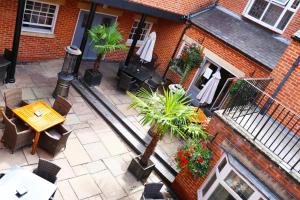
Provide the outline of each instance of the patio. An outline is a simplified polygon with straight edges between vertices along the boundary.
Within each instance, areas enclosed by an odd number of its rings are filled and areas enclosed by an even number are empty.
[[[100,70],[103,75],[101,83],[99,86],[94,87],[107,98],[124,116],[122,116],[130,121],[143,135],[145,138],[150,127],[151,126],[145,126],[141,125],[139,116],[136,110],[128,108],[131,102],[130,98],[125,91],[122,91],[117,88],[118,79],[117,75],[119,64],[117,63],[110,63],[102,62],[101,65]],[[183,142],[176,138],[172,138],[167,134],[159,143],[158,148],[164,155],[167,159],[168,164],[175,170],[177,170],[175,160],[175,155],[179,147]],[[83,75],[85,68],[93,68],[93,62],[89,62],[83,61],[80,70]]]
[[[8,169],[16,165],[20,166],[31,171],[36,168],[39,158],[50,160],[62,168],[58,175],[58,189],[55,195],[55,200],[98,199],[139,199],[143,191],[143,183],[136,181],[134,177],[126,171],[130,161],[136,155],[108,125],[84,100],[72,87],[68,98],[73,104],[71,111],[66,117],[65,126],[69,129],[74,129],[68,141],[66,150],[53,157],[44,151],[38,148],[35,155],[31,155],[31,147],[27,147],[17,151],[13,154],[0,143],[0,172],[4,172]],[[50,104],[54,102],[52,95],[57,79],[57,73],[60,69],[62,65],[62,60],[47,61],[49,62],[22,64],[18,65],[16,69],[16,83],[12,84],[7,84],[0,87],[0,105],[4,107],[3,92],[8,89],[17,87],[22,88],[23,94],[23,99],[32,102],[40,99]],[[126,111],[129,101],[124,94],[114,91],[115,85],[111,84],[104,79],[100,87],[105,91],[110,98],[116,97],[115,101],[120,100],[118,107],[127,114],[126,116],[130,119],[138,126],[138,118],[135,111]],[[174,148],[168,137],[162,142],[167,145],[161,148],[167,149],[171,156]],[[159,177],[153,172],[147,182],[156,182],[160,181]],[[0,137],[3,135],[3,125],[1,122]],[[147,127],[140,126],[141,129],[147,130]]]

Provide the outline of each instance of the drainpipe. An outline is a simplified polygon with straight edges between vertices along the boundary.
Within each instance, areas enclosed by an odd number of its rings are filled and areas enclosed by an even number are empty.
[[[177,51],[178,51],[179,46],[187,30],[192,26],[191,23],[188,22],[186,25],[186,26],[181,34],[181,35],[173,52],[171,59],[174,59]],[[167,74],[167,73],[171,66],[170,63],[169,63],[163,75],[162,80],[165,80],[165,78]]]
[[[15,81],[15,71],[18,54],[19,48],[20,38],[22,26],[23,17],[25,6],[25,0],[19,0],[18,3],[18,7],[17,11],[15,28],[14,35],[12,50],[12,62],[8,69],[7,70],[7,76],[5,82],[8,83],[14,83]]]
[[[127,67],[130,62],[131,58],[134,53],[134,50],[136,46],[138,40],[142,32],[142,28],[144,24],[146,19],[146,15],[144,14],[142,14],[140,21],[136,30],[135,31],[135,35],[134,35],[132,43],[128,53],[127,56],[125,63],[125,67],[126,65]]]
[[[76,62],[74,69],[74,76],[77,77],[78,77],[79,68],[81,63],[84,52],[88,38],[88,32],[91,28],[95,14],[97,6],[97,4],[95,3],[91,3],[91,6],[87,21],[84,32],[82,40],[80,45],[80,49],[82,53],[77,59]]]
[[[298,56],[298,57],[288,72],[285,76],[283,80],[280,83],[274,92],[268,100],[262,109],[260,113],[265,113],[268,108],[269,110],[269,108],[271,104],[279,93],[286,82],[289,78],[299,65],[300,63],[300,56]]]

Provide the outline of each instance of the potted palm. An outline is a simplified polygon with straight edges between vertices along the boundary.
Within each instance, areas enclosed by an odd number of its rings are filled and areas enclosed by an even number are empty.
[[[206,138],[207,136],[206,132],[202,129],[201,125],[197,126],[192,125],[190,121],[196,114],[193,107],[189,106],[189,101],[183,92],[172,92],[165,90],[160,94],[157,92],[150,92],[144,89],[141,89],[135,94],[128,92],[128,94],[132,99],[132,104],[129,106],[136,109],[142,117],[140,122],[144,125],[148,124],[152,125],[152,139],[146,148],[143,154],[133,159],[128,169],[138,180],[146,179],[150,174],[154,167],[154,163],[149,159],[154,152],[159,140],[163,138],[167,134],[171,134],[171,137],[175,136],[180,137],[183,139],[196,138]]]
[[[115,51],[118,50],[126,49],[125,45],[120,42],[124,41],[122,36],[118,30],[118,26],[115,22],[115,24],[111,26],[103,25],[97,25],[93,27],[89,31],[89,38],[91,39],[91,43],[94,51],[97,53],[97,57],[94,64],[93,69],[89,69],[85,71],[84,77],[84,81],[89,85],[91,86],[95,85],[99,85],[101,81],[102,75],[99,70],[100,66],[100,63],[103,57],[106,53],[110,53]]]

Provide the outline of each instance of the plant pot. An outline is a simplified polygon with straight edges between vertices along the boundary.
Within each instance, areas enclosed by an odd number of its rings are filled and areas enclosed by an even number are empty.
[[[128,171],[132,173],[136,178],[136,179],[140,181],[141,180],[146,180],[149,176],[153,170],[155,166],[153,162],[150,159],[147,167],[144,167],[139,163],[141,156],[139,156],[134,158],[133,158],[128,168]]]
[[[98,70],[91,69],[87,69],[85,72],[83,79],[89,86],[96,86],[100,84],[101,83],[102,75]]]

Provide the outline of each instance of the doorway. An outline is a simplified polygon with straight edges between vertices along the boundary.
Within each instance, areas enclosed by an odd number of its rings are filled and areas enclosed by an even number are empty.
[[[234,75],[225,69],[218,65],[213,63],[212,61],[206,60],[205,64],[200,67],[196,73],[194,78],[188,90],[188,94],[190,98],[192,106],[198,107],[199,105],[199,100],[196,98],[199,93],[201,90],[210,79],[214,73],[218,70],[220,70],[221,75],[221,79],[217,87],[212,103],[206,106],[207,107],[211,105],[214,102],[221,91],[228,78],[232,78],[235,77]]]
[[[79,14],[79,16],[76,27],[73,40],[72,45],[80,46],[81,42],[83,36],[87,21],[89,13],[88,11],[81,10]],[[116,16],[106,15],[107,14],[96,13],[93,21],[92,26],[103,24],[110,26],[114,24],[116,22],[117,18]],[[90,39],[88,39],[84,52],[83,57],[84,60],[94,60],[96,59],[97,55],[93,50]]]

